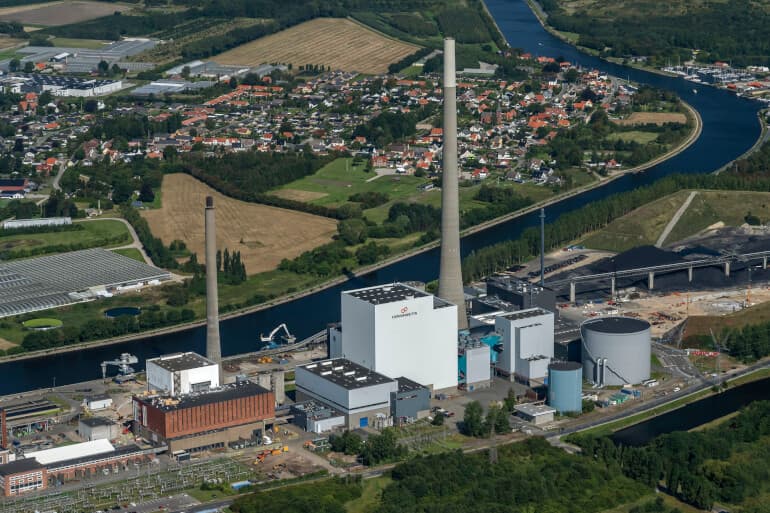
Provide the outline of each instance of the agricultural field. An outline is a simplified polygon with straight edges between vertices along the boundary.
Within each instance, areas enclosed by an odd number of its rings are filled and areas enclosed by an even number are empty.
[[[25,25],[50,26],[57,26],[71,24],[106,16],[118,11],[122,12],[131,9],[130,6],[113,3],[77,0],[75,1],[53,2],[41,5],[37,4],[4,8],[0,10],[0,20],[9,21],[16,21]]]
[[[645,145],[656,140],[659,134],[655,132],[648,132],[636,130],[633,130],[628,132],[617,132],[609,134],[605,139],[612,140],[622,140],[625,142],[636,142],[642,145]]]
[[[627,126],[628,125],[632,126],[649,124],[662,125],[668,123],[678,123],[685,124],[687,121],[687,117],[684,113],[666,112],[634,112],[626,119],[613,121],[619,125]]]
[[[328,242],[336,232],[336,222],[331,219],[304,213],[240,201],[224,196],[196,179],[185,174],[172,174],[165,176],[162,186],[163,203],[161,208],[141,212],[147,220],[154,235],[162,239],[166,245],[177,239],[183,240],[190,251],[196,253],[200,262],[204,263],[204,198],[209,195],[214,197],[217,211],[217,246],[221,249],[227,248],[231,251],[240,251],[248,273],[252,274],[275,269],[283,258],[293,258],[306,251]]]
[[[240,46],[217,56],[215,61],[221,64],[254,66],[267,62],[291,63],[296,68],[307,64],[329,66],[333,69],[375,74],[385,73],[389,65],[416,51],[418,46],[391,39],[348,19],[328,18],[318,18]]]
[[[88,248],[104,246],[118,246],[131,242],[131,237],[123,222],[112,220],[99,220],[78,223],[84,229],[73,231],[56,231],[39,233],[13,234],[3,234],[0,238],[0,253],[5,259],[9,259]]]

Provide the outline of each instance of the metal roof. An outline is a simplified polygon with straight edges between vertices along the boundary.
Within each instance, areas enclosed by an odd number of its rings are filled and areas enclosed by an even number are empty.
[[[20,459],[0,466],[0,475],[7,476],[38,470],[44,467],[34,459]]]
[[[394,380],[358,364],[343,358],[337,358],[313,363],[298,367],[316,375],[330,382],[349,390],[357,389],[387,383],[392,383]]]
[[[97,440],[39,451],[31,452],[25,454],[25,458],[35,458],[40,464],[45,465],[53,464],[63,461],[106,453],[114,452],[115,448],[108,440],[101,439]]]
[[[156,358],[148,359],[146,363],[152,363],[162,368],[171,372],[175,372],[216,365],[216,363],[194,352],[184,352],[161,356]]]
[[[383,285],[367,288],[342,292],[344,293],[375,305],[397,302],[404,300],[430,296],[427,293],[400,283],[392,283],[394,284]]]
[[[556,412],[556,409],[546,405],[537,405],[530,403],[515,405],[515,410],[524,414],[528,416],[533,417],[549,414],[552,414]]]
[[[591,319],[584,322],[581,327],[595,332],[613,334],[636,333],[650,329],[650,324],[646,321],[639,319],[629,317],[617,316]]]
[[[582,364],[578,362],[563,361],[561,362],[552,362],[548,368],[555,371],[571,371],[582,370]]]
[[[509,313],[505,314],[500,317],[510,320],[518,320],[546,315],[552,313],[540,308],[534,308],[532,309],[522,310]]]

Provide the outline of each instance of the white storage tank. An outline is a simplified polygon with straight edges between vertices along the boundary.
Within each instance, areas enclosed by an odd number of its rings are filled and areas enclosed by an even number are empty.
[[[618,386],[626,384],[637,384],[650,378],[651,345],[650,324],[643,320],[621,316],[590,319],[581,324],[583,376],[586,380],[600,386]]]

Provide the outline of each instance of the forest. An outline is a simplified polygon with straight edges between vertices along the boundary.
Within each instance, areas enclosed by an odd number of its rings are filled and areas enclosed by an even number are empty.
[[[652,58],[650,63],[654,65],[666,65],[666,59],[676,63],[678,56],[682,61],[690,59],[692,49],[700,49],[698,59],[704,62],[727,61],[737,66],[770,64],[770,27],[767,23],[767,4],[762,2],[691,2],[676,0],[662,9],[657,1],[642,0],[629,9],[624,3],[612,4],[593,2],[579,6],[575,12],[567,12],[563,7],[567,2],[563,0],[544,0],[539,2],[548,15],[548,24],[557,30],[579,34],[579,45],[599,51],[602,55],[616,57],[647,56]]]
[[[565,512],[596,513],[636,500],[651,492],[649,488],[605,467],[602,463],[584,457],[571,455],[551,446],[541,438],[532,438],[523,442],[497,448],[497,462],[491,462],[487,451],[468,453],[457,451],[425,456],[418,456],[396,466],[391,472],[392,482],[386,486],[378,503],[370,511],[374,513],[503,513],[561,513]],[[283,489],[281,498],[274,492],[257,493],[237,500],[230,509],[238,513],[287,513],[346,512],[346,504],[355,506],[361,487],[360,483],[330,480]]]
[[[713,428],[691,432],[676,432],[665,435],[642,447],[628,447],[617,445],[609,438],[578,434],[570,437],[570,441],[580,446],[585,459],[605,465],[608,471],[620,473],[649,487],[662,486],[682,501],[701,509],[710,510],[715,503],[740,505],[768,491],[770,479],[770,468],[767,463],[770,452],[770,401],[759,401],[748,406],[737,416]],[[750,507],[742,511],[759,511]]]

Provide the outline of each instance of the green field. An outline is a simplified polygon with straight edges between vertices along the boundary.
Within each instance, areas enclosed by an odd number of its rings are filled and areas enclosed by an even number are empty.
[[[346,513],[367,513],[373,511],[380,503],[381,494],[385,487],[391,483],[392,479],[386,476],[375,477],[377,478],[366,479],[363,483],[362,495],[358,498],[345,504],[345,509]]]
[[[764,223],[770,222],[770,193],[739,191],[700,191],[696,196],[664,242],[670,244],[696,234],[720,221],[728,226],[739,226],[745,222],[745,216],[749,213],[757,217]],[[621,252],[642,245],[654,244],[669,222],[688,197],[691,191],[680,191],[643,206],[617,219],[600,231],[589,235],[581,242],[589,248]]]
[[[760,303],[749,308],[743,309],[736,312],[721,316],[691,316],[689,317],[684,337],[685,339],[692,336],[710,336],[711,329],[715,333],[719,333],[725,328],[732,328],[739,329],[749,325],[763,324],[770,322],[770,303]]]
[[[59,251],[46,251],[45,248],[57,246],[82,245],[81,249],[102,246],[107,241],[113,241],[107,246],[116,246],[130,242],[131,238],[127,228],[122,222],[111,220],[100,220],[98,221],[82,222],[83,230],[11,235],[0,236],[0,252],[6,252],[8,258],[17,258],[30,255],[23,255],[24,250],[36,251],[42,254]]]
[[[73,38],[55,37],[51,41],[55,47],[70,47],[74,48],[97,49],[102,48],[108,41],[89,39],[81,39]]]
[[[610,133],[605,139],[612,140],[622,140],[628,142],[636,142],[640,144],[645,145],[655,140],[659,134],[655,132],[650,132],[634,130],[634,131]]]
[[[120,254],[141,262],[145,261],[141,253],[142,252],[135,248],[125,248],[113,250],[115,253]]]
[[[744,217],[750,212],[757,217],[764,223],[770,222],[770,193],[760,192],[732,191],[701,191],[693,200],[688,209],[674,228],[668,238],[667,242],[680,240],[696,233],[720,221],[729,226],[739,226],[745,222]]]
[[[314,174],[287,184],[272,193],[281,196],[318,205],[338,206],[347,202],[350,195],[362,192],[378,192],[387,194],[391,200],[407,198],[418,194],[417,188],[422,184],[429,183],[427,179],[404,175],[382,176],[372,180],[377,175],[373,172],[365,172],[365,162],[354,166],[352,158],[339,158],[323,167]]]
[[[63,324],[61,320],[53,318],[35,318],[24,322],[23,325],[24,327],[32,329],[37,328],[57,328],[62,326]]]

